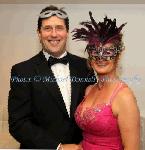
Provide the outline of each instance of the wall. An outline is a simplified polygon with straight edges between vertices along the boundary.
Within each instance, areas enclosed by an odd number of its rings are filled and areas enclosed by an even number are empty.
[[[145,91],[144,93],[145,85],[145,65],[144,61],[145,51],[145,46],[144,42],[145,38],[145,4],[140,5],[126,4],[76,4],[56,4],[59,6],[65,7],[69,15],[70,21],[70,31],[76,27],[78,27],[78,23],[85,20],[89,19],[88,11],[91,10],[95,19],[98,20],[102,20],[105,15],[112,18],[117,18],[117,24],[119,25],[127,21],[127,25],[123,29],[124,37],[124,41],[126,49],[122,57],[120,64],[121,72],[122,72],[121,77],[123,80],[127,82],[134,92],[138,103],[141,114],[141,116],[145,116],[145,101]],[[0,42],[0,131],[3,130],[8,131],[7,120],[7,102],[9,87],[10,70],[12,65],[19,62],[23,61],[31,57],[40,51],[41,48],[38,40],[36,31],[37,27],[37,20],[39,13],[43,7],[44,7],[48,4],[0,4]],[[69,51],[75,54],[83,57],[87,57],[87,54],[84,53],[85,43],[81,42],[78,44],[71,40],[71,33],[68,42],[68,47]]]

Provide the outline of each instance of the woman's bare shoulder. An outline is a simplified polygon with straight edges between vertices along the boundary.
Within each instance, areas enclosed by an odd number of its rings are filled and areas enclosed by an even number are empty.
[[[133,91],[128,85],[124,83],[123,86],[122,90],[118,93],[118,98],[122,100],[123,101],[127,101],[125,102],[130,101],[136,101],[136,99]]]
[[[124,88],[121,89],[115,98],[113,102],[112,109],[113,107],[113,111],[115,115],[121,114],[125,115],[133,113],[132,114],[139,112],[138,111],[138,107],[136,98],[133,91],[129,86],[125,85]]]
[[[137,101],[133,91],[130,87],[126,84],[118,94],[116,98],[117,98],[116,103],[118,103],[118,106],[121,108],[127,108],[127,109],[132,107],[136,107],[137,105]]]

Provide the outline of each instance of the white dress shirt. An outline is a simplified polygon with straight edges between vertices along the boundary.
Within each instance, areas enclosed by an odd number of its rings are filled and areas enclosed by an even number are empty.
[[[66,108],[67,111],[69,116],[70,116],[70,112],[71,98],[71,86],[70,75],[69,64],[68,62],[65,66],[65,64],[58,63],[53,65],[52,64],[51,69],[56,79],[58,86],[63,98]],[[43,53],[46,59],[48,60],[50,56],[51,55],[46,52],[44,50]],[[65,52],[59,57],[56,58],[61,58],[67,55],[67,52]]]

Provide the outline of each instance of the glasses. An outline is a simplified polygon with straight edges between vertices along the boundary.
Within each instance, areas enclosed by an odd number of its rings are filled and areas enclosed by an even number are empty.
[[[53,31],[54,28],[55,30],[56,31],[65,31],[66,28],[64,26],[60,25],[53,26],[49,25],[46,26],[40,28],[44,29],[43,30],[43,31],[48,32]]]
[[[58,10],[50,10],[46,11],[42,13],[40,13],[39,18],[43,18],[41,19],[46,18],[47,18],[55,15],[60,18],[63,19],[69,18],[68,17],[66,13],[65,15],[65,13]]]

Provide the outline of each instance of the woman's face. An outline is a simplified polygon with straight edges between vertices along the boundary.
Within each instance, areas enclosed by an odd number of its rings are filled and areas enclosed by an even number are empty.
[[[119,55],[116,55],[116,51],[113,49],[113,45],[112,43],[108,43],[100,47],[96,50],[91,52],[90,57],[91,55],[91,66],[98,74],[105,75],[112,73],[116,71],[116,67],[118,58],[116,57]]]

